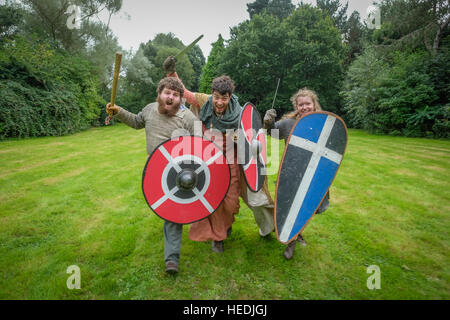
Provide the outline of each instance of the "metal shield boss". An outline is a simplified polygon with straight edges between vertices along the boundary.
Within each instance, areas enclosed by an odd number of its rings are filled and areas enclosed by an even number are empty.
[[[241,164],[246,182],[251,191],[258,192],[263,187],[265,176],[265,172],[267,160],[266,149],[266,141],[261,118],[255,106],[248,102],[244,107],[241,113],[241,119],[239,124],[238,159],[238,163]]]
[[[185,136],[165,141],[151,154],[143,171],[142,186],[145,199],[152,210],[161,218],[168,221],[181,224],[189,224],[203,219],[215,212],[222,202],[228,190],[230,183],[230,168],[222,151],[219,147],[209,140],[194,136]]]

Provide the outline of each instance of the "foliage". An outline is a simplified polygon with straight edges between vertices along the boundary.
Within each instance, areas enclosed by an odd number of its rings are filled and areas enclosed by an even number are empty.
[[[53,0],[39,1],[41,0],[21,0],[28,12],[25,18],[24,31],[28,34],[37,34],[39,37],[51,40],[54,45],[72,52],[83,52],[92,42],[96,42],[101,34],[104,30],[99,33],[95,25],[99,23],[92,19],[99,13],[105,10],[111,15],[117,13],[121,8],[122,4],[122,0],[78,0],[74,2],[69,1]],[[66,11],[72,3],[80,6],[81,12],[81,24],[79,29],[75,28],[67,28],[67,22],[71,15]]]
[[[252,3],[247,4],[247,10],[249,14],[251,19],[252,19],[254,15],[259,14],[266,13],[274,16],[280,19],[283,19],[289,16],[293,11],[296,7],[292,4],[292,0],[256,0]]]
[[[18,31],[19,27],[22,23],[22,21],[24,14],[23,9],[16,4],[11,4],[5,5],[0,6],[0,46],[3,44],[5,39],[11,39]]]
[[[364,54],[358,57],[349,68],[344,85],[344,89],[341,93],[344,99],[347,123],[350,127],[359,128],[370,129],[369,123],[373,123],[375,120],[371,109],[377,99],[376,94],[376,89],[387,75],[387,62],[380,58],[380,54],[373,48],[369,48],[364,51]]]
[[[443,36],[448,27],[450,20],[450,2],[447,0],[383,0],[379,6],[381,13],[381,18],[382,24],[380,29],[373,32],[372,38],[374,43],[381,45],[387,45],[392,46],[396,49],[406,49],[408,50],[425,47],[433,56],[437,53],[440,47]]]
[[[366,128],[372,132],[411,136],[432,136],[445,137],[449,136],[449,130],[444,128],[448,123],[448,109],[438,104],[439,96],[434,88],[432,79],[428,73],[429,68],[428,61],[430,57],[428,53],[421,51],[410,53],[398,51],[388,56],[382,56],[373,49],[367,49],[363,55],[358,58],[349,70],[345,88],[342,92],[346,102],[347,115],[351,120],[351,126]]]
[[[348,30],[347,20],[347,16],[348,2],[344,5],[341,4],[339,0],[316,0],[317,7],[322,10],[328,15],[332,18],[334,25],[340,30],[341,34],[346,34]]]
[[[288,38],[283,49],[284,57],[283,59],[286,63],[285,68],[288,72],[284,80],[286,81],[285,89],[290,96],[300,88],[304,87],[308,87],[314,90],[318,93],[321,103],[325,110],[341,114],[341,103],[339,97],[339,92],[343,78],[342,66],[344,54],[344,50],[339,32],[334,26],[331,20],[328,16],[324,16],[319,10],[307,6],[299,8],[289,17],[284,22],[285,34],[288,34]]]
[[[126,75],[123,81],[122,88],[118,96],[117,103],[132,112],[137,113],[146,105],[156,100],[157,94],[156,90],[159,80],[165,77],[166,75],[162,67],[164,60],[169,56],[176,55],[186,47],[173,33],[163,34],[161,33],[156,35],[154,39],[142,44],[134,56],[130,57],[129,61],[125,61],[124,68]],[[177,72],[180,77],[187,88],[193,88],[197,85],[201,70],[204,63],[204,57],[199,47],[195,46],[189,53],[177,58]],[[194,61],[194,67],[191,62]]]
[[[242,100],[254,102],[262,112],[269,109],[275,94],[278,79],[282,79],[277,100],[283,112],[289,111],[292,107],[289,99],[299,88],[306,87],[316,90],[325,109],[340,113],[339,88],[342,77],[341,63],[343,59],[343,48],[339,32],[333,25],[331,19],[319,10],[308,5],[302,5],[280,23],[276,17],[268,14],[256,15],[249,21],[244,22],[231,30],[231,38],[221,60],[221,73],[229,74],[235,81],[237,85],[236,89]]]
[[[347,28],[345,36],[344,35],[345,42],[344,42],[346,54],[346,58],[344,64],[345,67],[348,67],[363,50],[363,45],[364,39],[367,34],[367,30],[363,26],[361,22],[360,15],[356,10],[351,15],[347,22]]]
[[[195,45],[187,54],[188,58],[192,65],[195,74],[194,79],[192,86],[190,90],[195,92],[200,90],[199,89],[201,80],[202,71],[205,64],[205,58],[201,49],[198,45]]]
[[[211,93],[211,88],[213,79],[221,75],[220,74],[218,69],[221,61],[221,55],[224,52],[225,48],[224,44],[224,40],[220,33],[218,39],[218,40],[212,44],[212,48],[206,64],[203,68],[200,81],[199,92],[207,93]]]
[[[156,84],[153,79],[153,75],[155,67],[144,54],[143,50],[139,49],[133,57],[129,61],[125,60],[126,77],[123,79],[121,87],[122,89],[117,99],[117,104],[121,105],[129,111],[135,113],[139,112],[146,104],[154,98],[154,92],[147,88],[155,88]]]
[[[5,44],[0,54],[0,139],[12,137],[32,137],[50,135],[61,135],[75,132],[88,128],[98,116],[100,105],[104,105],[104,101],[98,93],[99,83],[90,76],[95,69],[88,61],[77,55],[70,55],[63,51],[53,49],[45,42],[34,39],[30,41],[20,37]]]
[[[383,0],[379,6],[381,11],[381,29],[366,32],[369,36],[360,56],[352,64],[348,70],[344,88],[341,93],[345,103],[346,117],[349,121],[350,126],[367,129],[373,132],[411,136],[450,137],[448,103],[450,87],[449,80],[450,59],[449,52],[450,33],[448,29],[448,2],[437,0],[433,1],[411,0]]]

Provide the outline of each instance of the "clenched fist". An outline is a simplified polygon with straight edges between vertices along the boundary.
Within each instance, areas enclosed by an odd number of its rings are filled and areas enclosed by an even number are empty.
[[[264,117],[264,123],[268,123],[270,124],[274,122],[277,116],[277,113],[275,109],[271,109],[267,111]]]
[[[111,105],[109,102],[106,106],[106,111],[109,115],[113,116],[117,114],[120,110],[120,107],[116,105],[112,106]]]
[[[164,61],[163,65],[163,69],[167,72],[165,73],[171,74],[175,72],[176,70],[176,66],[177,60],[174,56],[170,56]]]

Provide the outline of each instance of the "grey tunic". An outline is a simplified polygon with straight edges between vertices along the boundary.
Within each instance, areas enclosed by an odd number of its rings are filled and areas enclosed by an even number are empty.
[[[146,133],[147,153],[150,155],[160,144],[169,139],[177,136],[194,134],[194,122],[198,121],[192,112],[182,105],[176,115],[172,117],[159,113],[158,108],[159,104],[156,102],[146,106],[143,110],[136,115],[121,108],[118,114],[116,115],[117,119],[131,127],[137,129],[145,128]]]
[[[194,134],[194,122],[198,121],[192,112],[182,105],[176,115],[172,117],[159,113],[158,108],[159,104],[156,102],[148,105],[137,115],[127,111],[121,108],[116,117],[122,122],[133,128],[138,129],[145,128],[146,134],[147,152],[149,155],[162,143],[171,138],[184,135]],[[178,265],[180,257],[183,225],[174,223],[168,221],[164,221],[163,234],[164,232],[164,258],[166,263],[173,261]]]
[[[298,119],[284,119],[286,120],[281,120],[275,123],[274,128],[279,130],[279,139],[284,139],[286,143],[287,141],[287,140],[291,132],[291,131],[295,124],[297,120]]]

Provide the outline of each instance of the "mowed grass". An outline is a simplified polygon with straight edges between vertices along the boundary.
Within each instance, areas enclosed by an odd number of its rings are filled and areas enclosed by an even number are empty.
[[[450,208],[450,141],[368,135],[362,131],[350,130],[349,145],[341,168],[331,189],[331,204],[328,211],[314,217],[304,231],[307,247],[297,246],[294,258],[287,262],[282,255],[284,248],[273,234],[267,239],[260,238],[252,213],[243,203],[234,223],[232,236],[225,242],[225,253],[218,254],[211,251],[210,243],[199,243],[188,240],[188,226],[184,227],[180,272],[176,277],[164,272],[162,220],[148,209],[141,190],[141,176],[146,159],[144,130],[136,131],[122,124],[111,127],[92,129],[72,136],[0,142],[0,299],[450,299],[449,250]],[[67,289],[67,267],[78,265],[81,271],[81,290]],[[381,290],[367,289],[367,267],[378,265],[381,272]],[[275,194],[276,173],[269,178],[270,191]]]

